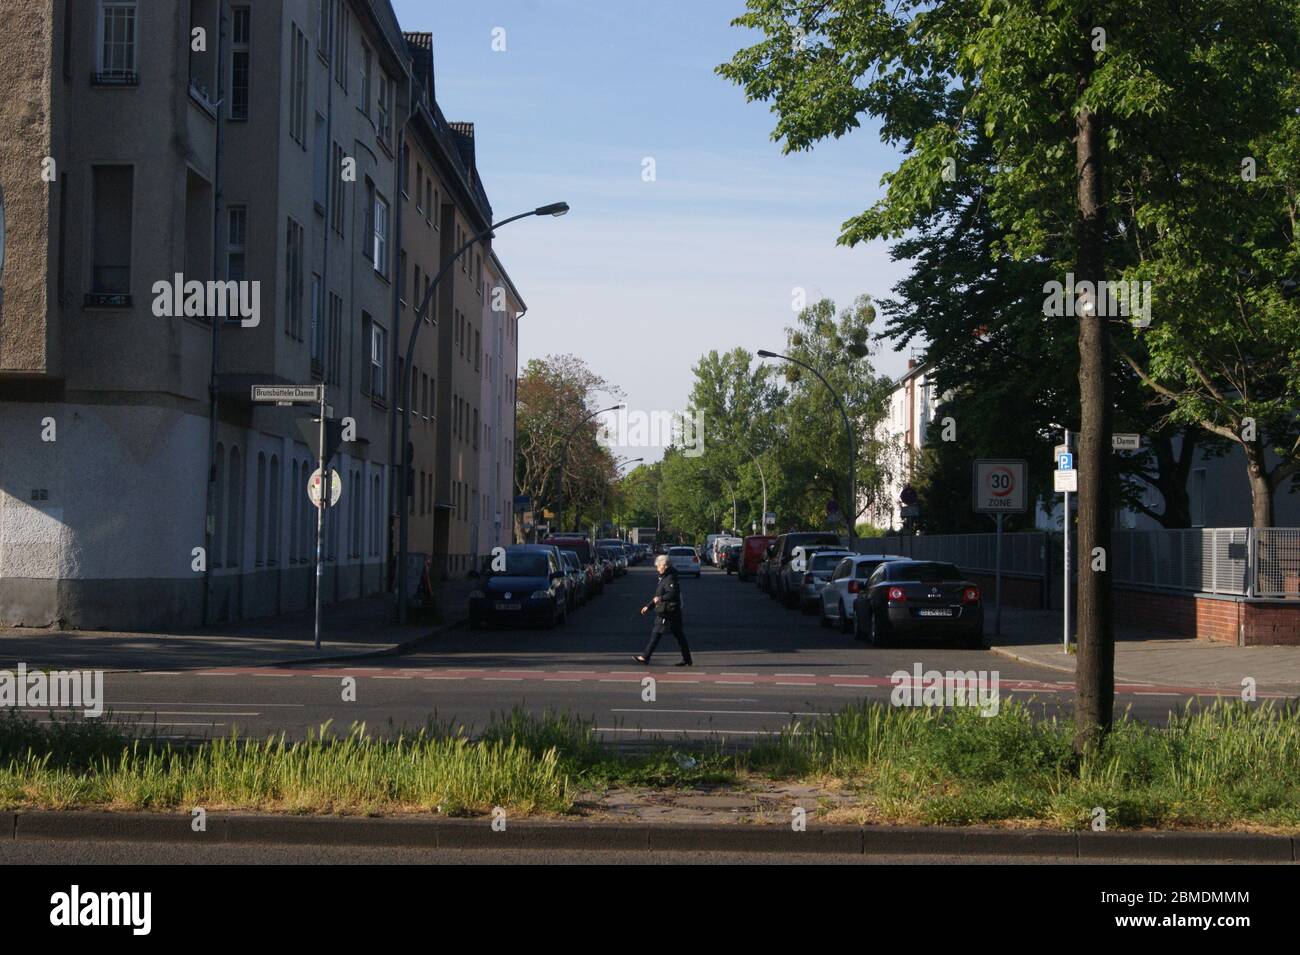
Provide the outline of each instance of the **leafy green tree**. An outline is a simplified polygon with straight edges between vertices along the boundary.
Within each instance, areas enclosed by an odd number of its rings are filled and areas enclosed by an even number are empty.
[[[840,242],[901,237],[926,220],[973,153],[972,123],[988,141],[995,163],[987,200],[1010,254],[1020,260],[1046,259],[1075,278],[1080,434],[1077,749],[1098,745],[1113,722],[1113,630],[1110,576],[1112,365],[1111,328],[1085,289],[1112,280],[1144,277],[1116,226],[1115,209],[1180,194],[1180,169],[1223,168],[1224,153],[1244,148],[1277,123],[1277,89],[1297,63],[1295,3],[1285,0],[1226,5],[1219,0],[1053,0],[946,0],[748,0],[748,11],[733,22],[764,36],[718,69],[752,98],[771,103],[777,118],[774,136],[790,152],[859,127],[863,114],[879,119],[882,138],[904,153],[898,167],[884,177],[885,195],[876,205],[845,222]]]

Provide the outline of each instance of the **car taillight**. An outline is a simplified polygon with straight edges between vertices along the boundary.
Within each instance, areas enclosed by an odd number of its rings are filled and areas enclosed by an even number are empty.
[[[905,602],[906,598],[904,591],[900,588],[896,587],[891,587],[888,592],[888,600],[896,602]]]
[[[849,593],[858,593],[860,589],[860,586],[857,580],[850,580],[847,588]]]
[[[698,556],[694,556],[693,558],[692,556],[692,562],[695,563],[699,563],[699,559]]]
[[[962,603],[978,603],[980,600],[980,590],[976,587],[968,587],[963,590],[962,599]]]

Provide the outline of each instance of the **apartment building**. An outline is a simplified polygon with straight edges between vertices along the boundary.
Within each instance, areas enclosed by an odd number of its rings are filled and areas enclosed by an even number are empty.
[[[484,263],[486,292],[482,316],[483,338],[482,376],[479,401],[482,412],[479,463],[476,543],[481,554],[498,545],[504,546],[513,542],[514,450],[516,427],[515,391],[518,371],[518,324],[527,307],[497,256],[493,252]]]
[[[492,210],[476,170],[473,124],[446,122],[437,112],[438,129],[447,129],[447,141],[460,158],[461,179],[447,181],[454,195],[441,206],[442,262],[455,261],[436,289],[439,305],[438,403],[441,409],[437,430],[439,453],[435,478],[434,552],[439,575],[461,576],[477,563],[478,556],[485,552],[478,537],[475,519],[479,488],[483,317],[485,295],[484,258],[491,255],[491,243],[486,237],[492,222]],[[482,241],[473,242],[476,236],[486,236]]]
[[[937,391],[925,365],[909,358],[907,372],[898,379],[891,395],[888,414],[877,424],[876,439],[882,443],[888,475],[881,498],[863,514],[863,519],[881,528],[902,528],[903,505],[900,499],[904,488],[913,480],[920,451],[926,446],[928,430],[939,403]]]
[[[326,519],[324,597],[330,601],[374,593],[390,584],[398,409],[413,416],[413,550],[471,554],[470,506],[477,492],[484,254],[478,246],[441,283],[414,364],[412,395],[400,401],[395,384],[419,285],[468,237],[490,224],[490,208],[474,168],[472,127],[445,123],[433,97],[431,39],[404,35],[386,0],[179,0],[51,0],[8,11],[0,45],[0,204],[0,625],[136,628],[190,625],[280,613],[310,605],[316,514],[304,491],[315,464],[301,425],[313,409],[252,403],[254,384],[324,384],[331,416],[345,425],[345,441],[334,461],[344,492]],[[188,298],[188,283],[239,282],[253,310],[231,316],[212,310],[213,296]]]

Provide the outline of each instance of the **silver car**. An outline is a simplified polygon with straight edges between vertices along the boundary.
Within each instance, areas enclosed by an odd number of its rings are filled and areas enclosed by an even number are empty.
[[[840,547],[812,547],[795,548],[792,558],[783,571],[783,590],[787,594],[789,606],[798,608],[805,612],[810,612],[816,608],[822,587],[826,584],[839,561],[853,552]]]
[[[842,634],[852,632],[854,618],[854,603],[858,593],[866,589],[866,582],[877,566],[884,562],[907,559],[896,555],[874,554],[855,554],[842,559],[835,568],[820,596],[821,609],[820,616],[822,626],[827,628],[837,626]]]

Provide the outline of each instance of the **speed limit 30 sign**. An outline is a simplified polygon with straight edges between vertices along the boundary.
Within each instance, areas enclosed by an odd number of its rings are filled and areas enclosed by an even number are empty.
[[[977,459],[973,466],[973,510],[977,513],[1024,513],[1027,509],[1027,462],[1022,459]]]

